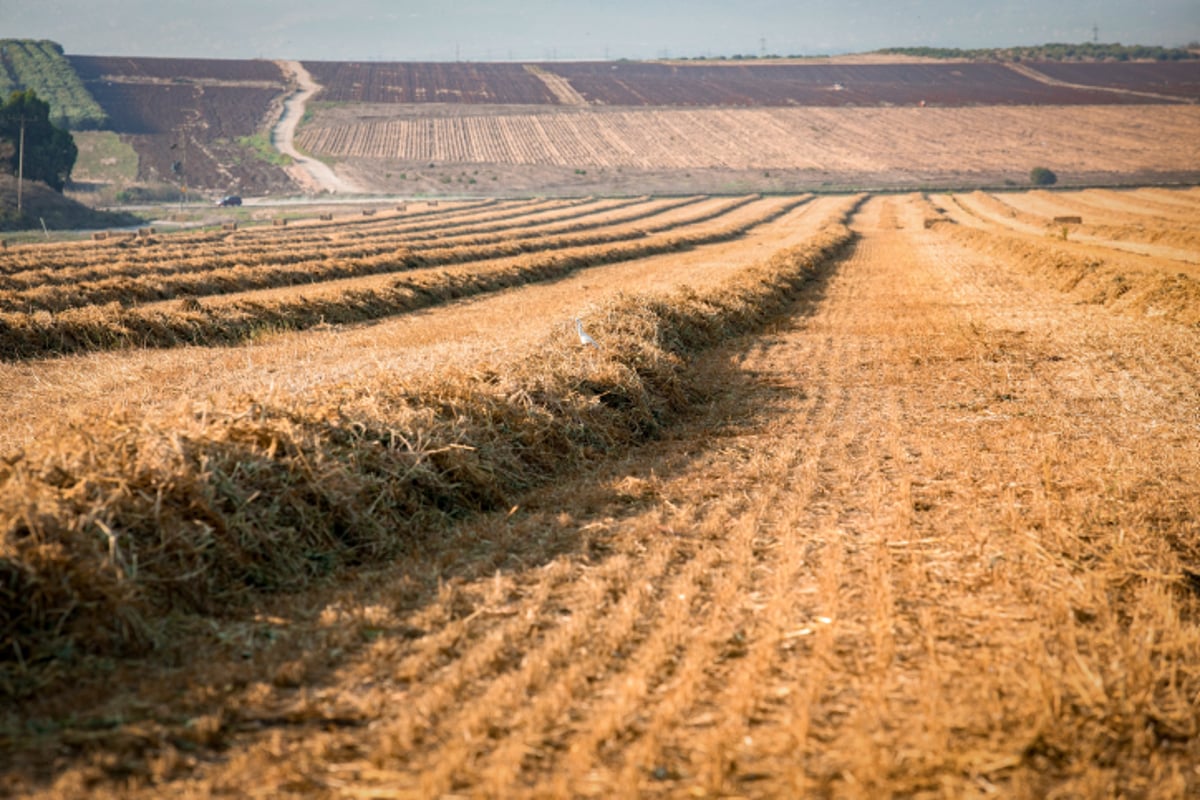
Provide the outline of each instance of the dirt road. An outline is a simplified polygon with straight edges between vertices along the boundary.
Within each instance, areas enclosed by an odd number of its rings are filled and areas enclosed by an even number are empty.
[[[359,188],[353,183],[338,175],[325,163],[302,155],[295,147],[294,141],[296,128],[304,117],[308,100],[321,89],[299,61],[278,61],[281,70],[299,85],[299,90],[285,100],[282,116],[271,132],[272,142],[279,152],[291,158],[294,162],[285,169],[298,184],[311,192],[324,192],[347,194],[358,192]]]
[[[1181,98],[1177,95],[1172,95],[1114,87],[1101,86],[1075,83],[1053,78],[1026,64],[1009,62],[1004,65],[1019,74],[1050,86],[1105,92],[1150,98],[1170,102],[1184,102],[1195,103],[1195,99],[1187,98]]]
[[[923,227],[921,209],[901,197],[870,200],[853,223],[862,236],[852,255],[814,284],[777,329],[698,364],[713,386],[710,404],[662,441],[528,497],[510,512],[465,523],[414,561],[358,577],[322,596],[280,600],[255,619],[210,636],[212,673],[200,682],[184,667],[146,681],[136,698],[114,699],[148,746],[86,750],[62,772],[58,788],[131,793],[113,774],[157,781],[144,795],[240,792],[322,797],[782,797],[1183,796],[1200,791],[1200,668],[1196,597],[1179,576],[1200,514],[1200,356],[1195,331],[1081,305]]]

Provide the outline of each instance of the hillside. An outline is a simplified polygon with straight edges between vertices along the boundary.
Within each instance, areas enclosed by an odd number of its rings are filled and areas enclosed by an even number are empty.
[[[529,64],[400,63],[376,62],[351,63],[305,62],[305,67],[324,88],[317,101],[411,104],[679,107],[885,107],[922,104],[938,107],[993,105],[1097,105],[1164,102],[1157,98],[1108,92],[1104,87],[1131,84],[1183,82],[1177,102],[1200,99],[1200,61],[1175,63],[1108,63],[1092,65],[1096,80],[1066,87],[999,63],[932,63],[905,61],[890,63],[812,63],[804,61],[771,62],[558,62]]]
[[[120,227],[136,225],[143,221],[133,214],[98,211],[58,193],[41,183],[25,180],[22,193],[22,216],[17,216],[17,179],[0,173],[0,231],[12,231],[40,229],[43,223],[49,230],[57,230]]]
[[[455,62],[295,62],[67,55],[51,43],[10,43],[6,58],[14,65],[31,52],[71,74],[73,90],[95,100],[107,131],[136,156],[116,182],[96,181],[96,163],[82,176],[97,203],[121,196],[291,195],[320,189],[429,196],[579,195],[593,193],[781,192],[868,188],[964,188],[1023,184],[1032,166],[1048,166],[1068,185],[1196,182],[1200,177],[1193,139],[1200,93],[1200,60],[1128,47],[1108,61],[1067,62],[1051,44],[1040,61],[1033,50],[1003,61],[984,54],[945,61],[905,54],[838,59],[746,59],[727,61],[475,63]],[[323,162],[337,177],[314,185],[278,148],[273,130],[286,103],[299,106],[298,155]],[[297,100],[297,89],[312,80],[312,101]]]
[[[66,58],[60,45],[47,41],[0,39],[0,98],[7,98],[12,92],[31,89],[51,106],[51,121],[59,127],[74,130],[85,130],[105,127],[109,123],[104,111],[86,89],[70,62]]]
[[[201,59],[99,57],[70,55],[70,63],[109,116],[109,127],[138,154],[137,181],[143,184],[186,188],[193,192],[220,194],[231,192],[252,195],[294,192],[295,188],[270,145],[269,132],[291,87],[275,62]]]
[[[297,132],[297,147],[365,191],[421,196],[465,196],[777,192],[870,188],[962,187],[1025,185],[1032,166],[1049,165],[1067,185],[1174,183],[1200,180],[1194,137],[1200,93],[1200,61],[1074,64],[928,63],[897,56],[892,63],[783,61],[765,62],[610,62],[472,63],[314,62],[291,65],[319,87]],[[216,62],[72,57],[89,83],[105,84],[95,92],[142,156],[141,178],[161,178],[182,130],[177,123],[163,124],[139,109],[173,108],[172,115],[230,125],[234,108],[247,129],[254,104],[268,102],[279,68],[260,62]],[[189,180],[212,188],[229,181],[204,165],[188,164]],[[204,87],[207,108],[174,84]],[[235,106],[216,103],[218,92],[242,92]],[[196,143],[214,141],[210,129],[188,128]],[[165,86],[169,74],[186,76]]]

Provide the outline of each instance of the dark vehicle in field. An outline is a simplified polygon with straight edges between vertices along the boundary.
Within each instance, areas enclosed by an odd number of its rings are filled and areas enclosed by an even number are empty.
[[[243,201],[241,197],[237,195],[227,195],[220,199],[217,204],[222,207],[235,206],[241,206]]]

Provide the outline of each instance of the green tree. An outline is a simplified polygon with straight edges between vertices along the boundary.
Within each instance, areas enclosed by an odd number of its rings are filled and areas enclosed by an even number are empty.
[[[1036,167],[1031,170],[1030,177],[1030,182],[1036,186],[1049,186],[1057,183],[1057,177],[1054,172],[1045,167]]]
[[[50,105],[39,98],[33,90],[13,92],[7,102],[0,106],[0,141],[9,142],[13,146],[12,155],[3,160],[11,167],[12,174],[18,174],[20,157],[19,144],[22,126],[24,131],[23,175],[29,179],[43,182],[58,192],[62,192],[76,161],[78,150],[70,133],[53,125],[50,120]]]

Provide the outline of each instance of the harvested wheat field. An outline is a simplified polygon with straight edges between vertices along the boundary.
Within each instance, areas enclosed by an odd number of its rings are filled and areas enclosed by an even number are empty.
[[[420,245],[404,216],[327,229],[295,252],[328,279],[291,287],[283,259],[267,260],[236,285],[220,277],[246,260],[239,250],[185,267],[200,309],[161,311],[231,319],[288,307],[268,331],[241,317],[232,335],[156,340],[152,349],[116,335],[81,337],[71,356],[32,347],[0,366],[13,413],[4,426],[1,668],[0,791],[31,797],[1186,797],[1200,791],[1200,283],[1188,261],[1118,248],[1200,205],[1196,192],[1141,191],[1030,199],[933,195],[595,201],[464,208],[445,218],[447,242]],[[569,267],[544,273],[486,236],[492,225],[530,231],[531,258],[603,248]],[[1040,220],[1062,204],[1098,219],[1086,242]],[[350,309],[371,294],[372,313],[312,323],[305,302]],[[382,292],[428,268],[420,305]],[[459,296],[460,277],[512,275]],[[1188,223],[1169,246],[1195,253]],[[398,258],[370,244],[388,235]],[[574,317],[599,345],[581,343]]]
[[[963,107],[917,107],[915,101],[891,107],[820,107],[808,105],[773,107],[492,106],[467,104],[323,104],[297,137],[304,150],[337,160],[341,171],[358,184],[389,192],[445,192],[444,181],[479,180],[485,191],[572,193],[796,191],[845,187],[909,188],[923,186],[1027,186],[1029,165],[1050,164],[1065,184],[1110,184],[1195,183],[1200,154],[1195,135],[1200,109],[1193,105],[1104,106],[970,105]]]

